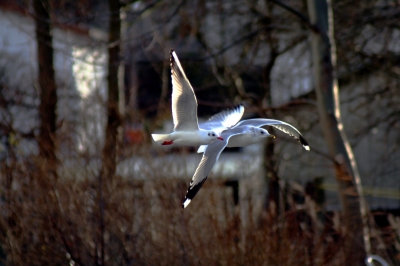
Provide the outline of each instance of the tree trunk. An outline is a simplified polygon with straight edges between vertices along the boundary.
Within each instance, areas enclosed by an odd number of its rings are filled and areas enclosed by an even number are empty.
[[[364,265],[365,254],[370,252],[369,231],[367,223],[367,213],[359,174],[353,153],[344,130],[340,112],[338,84],[335,71],[336,63],[336,54],[333,33],[333,17],[330,2],[318,0],[308,0],[308,9],[311,22],[315,25],[319,32],[313,31],[311,38],[312,51],[318,109],[321,124],[324,136],[328,146],[329,152],[334,162],[336,177],[337,182],[339,186],[339,194],[342,206],[345,226],[347,235],[345,241],[346,261],[354,265]]]
[[[56,147],[55,143],[56,123],[56,107],[57,101],[55,75],[53,64],[53,51],[51,30],[50,5],[47,0],[34,0],[33,4],[35,13],[37,47],[38,63],[38,80],[40,92],[40,98],[39,115],[41,124],[38,139],[39,153],[41,157],[46,160],[49,166],[53,167],[53,171],[55,171],[56,161]]]
[[[105,130],[105,138],[102,153],[102,168],[99,177],[98,192],[99,214],[99,240],[96,244],[95,249],[101,248],[99,253],[100,257],[96,259],[96,265],[104,265],[105,261],[105,231],[106,227],[105,222],[105,213],[106,205],[105,198],[107,198],[107,188],[116,171],[117,158],[118,130],[121,124],[121,118],[119,110],[119,79],[118,74],[120,59],[121,24],[120,13],[120,1],[112,0],[108,0],[109,14],[109,22],[108,57],[108,71],[107,82],[108,87],[107,110],[107,122]]]
[[[113,1],[111,0],[108,2],[110,15],[109,27],[108,70],[108,75],[107,79],[108,85],[107,116],[107,122],[106,126],[104,147],[102,152],[103,174],[104,177],[111,177],[114,175],[116,168],[116,158],[118,129],[121,124],[121,119],[119,109],[119,85],[118,74],[120,59],[120,41],[121,23],[119,10],[120,6],[119,1]]]

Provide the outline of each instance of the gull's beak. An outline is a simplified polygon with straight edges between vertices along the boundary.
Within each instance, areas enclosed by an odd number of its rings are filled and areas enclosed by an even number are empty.
[[[277,138],[273,135],[270,135],[271,138]]]
[[[225,140],[223,138],[219,136],[217,139],[221,140]]]

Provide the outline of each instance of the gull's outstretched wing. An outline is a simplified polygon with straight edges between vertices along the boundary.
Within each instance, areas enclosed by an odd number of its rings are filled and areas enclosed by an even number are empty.
[[[257,127],[267,126],[271,126],[276,128],[293,137],[301,143],[305,149],[309,151],[310,149],[308,143],[297,129],[291,125],[285,122],[277,120],[271,119],[255,118],[257,119],[250,119],[244,120],[239,122],[236,126],[241,126],[245,125]]]
[[[171,49],[170,54],[171,77],[172,79],[172,111],[174,126],[174,131],[193,131],[199,129],[198,125],[197,110],[197,102],[195,94],[191,85],[185,74],[183,69],[177,56],[174,50]]]
[[[213,167],[217,161],[221,153],[227,145],[230,137],[236,135],[244,133],[243,127],[239,128],[235,128],[224,131],[222,135],[223,141],[219,140],[211,142],[207,147],[199,164],[193,176],[188,189],[184,200],[181,207],[185,208],[188,206],[194,197],[198,192],[206,180]]]
[[[244,106],[241,104],[232,108],[225,110],[214,115],[207,121],[203,123],[200,124],[200,128],[208,130],[212,130],[218,133],[221,133],[222,131],[232,127],[238,123],[242,117],[244,112]]]

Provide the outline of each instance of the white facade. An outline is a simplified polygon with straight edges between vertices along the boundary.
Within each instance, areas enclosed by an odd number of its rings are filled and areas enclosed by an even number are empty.
[[[87,149],[94,149],[102,139],[102,129],[104,122],[104,110],[103,105],[105,97],[106,87],[105,79],[106,75],[106,60],[105,45],[94,40],[85,30],[53,28],[54,64],[57,88],[57,118],[61,126],[58,133],[63,140],[60,144],[60,155],[68,155],[78,147],[83,151]],[[4,123],[10,123],[17,132],[14,143],[17,147],[20,155],[26,155],[37,154],[38,149],[35,141],[29,141],[19,136],[18,132],[27,134],[32,131],[37,137],[38,131],[38,120],[39,92],[37,88],[37,53],[35,31],[35,23],[32,17],[17,12],[0,9],[0,68],[3,79],[8,88],[1,90],[4,98],[15,101],[5,109],[1,110],[2,119]]]

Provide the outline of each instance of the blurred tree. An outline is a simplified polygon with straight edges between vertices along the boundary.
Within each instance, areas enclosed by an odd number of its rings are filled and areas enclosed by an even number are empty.
[[[336,177],[339,187],[339,193],[344,214],[344,218],[347,234],[345,243],[346,247],[346,261],[350,261],[358,265],[362,265],[366,256],[366,252],[370,253],[369,232],[367,221],[367,212],[360,177],[354,155],[344,130],[340,109],[339,96],[339,88],[336,75],[336,49],[333,34],[333,15],[330,1],[321,1],[309,0],[308,5],[310,18],[315,27],[312,32],[311,38],[313,65],[315,76],[315,86],[317,97],[317,102],[320,121],[326,142],[331,156],[335,166]]]
[[[104,237],[105,231],[105,210],[106,206],[105,197],[105,192],[109,183],[113,178],[115,174],[117,163],[118,131],[121,124],[121,118],[119,110],[119,91],[120,89],[118,76],[120,60],[120,46],[121,34],[120,1],[110,0],[108,2],[109,21],[108,36],[108,70],[107,83],[108,87],[107,108],[107,120],[106,124],[104,144],[102,152],[102,168],[99,177],[99,189],[98,193],[99,213],[99,239],[98,243],[100,247],[99,254],[100,258],[97,260],[101,263],[98,265],[104,265],[105,259],[105,241]]]
[[[40,104],[39,108],[40,124],[40,132],[38,138],[39,151],[40,155],[43,159],[48,160],[48,166],[53,168],[54,175],[56,172],[56,135],[56,108],[57,100],[55,74],[53,64],[53,52],[51,28],[51,20],[50,16],[51,12],[51,7],[48,0],[34,0],[33,4],[35,13],[37,47],[38,69],[38,80],[40,92]]]
[[[120,52],[121,22],[119,10],[120,6],[119,1],[109,1],[109,10],[110,18],[109,22],[108,57],[108,70],[107,83],[108,87],[107,108],[107,119],[105,139],[102,155],[103,161],[103,177],[111,177],[114,175],[116,167],[116,158],[118,134],[118,129],[121,124],[121,119],[119,109],[119,84],[118,73],[120,61]]]

